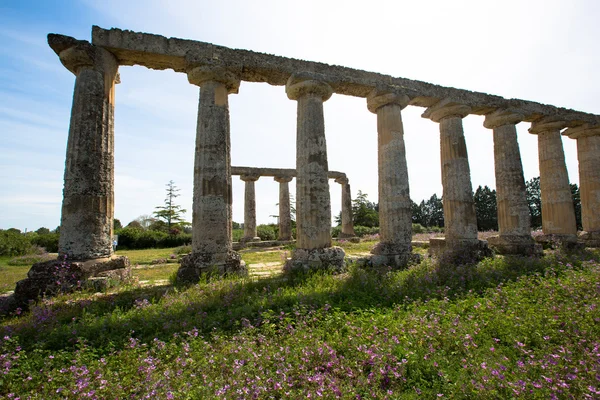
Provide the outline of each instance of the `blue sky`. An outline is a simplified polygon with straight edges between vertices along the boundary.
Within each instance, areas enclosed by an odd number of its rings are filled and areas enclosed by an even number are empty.
[[[468,1],[301,1],[116,1],[32,1],[2,0],[0,10],[0,228],[36,229],[42,226],[53,228],[60,223],[64,162],[74,80],[45,41],[51,31],[90,41],[92,25],[115,27],[201,41],[384,73],[453,87],[530,100],[600,114],[600,54],[598,50],[600,3],[594,0]],[[153,210],[164,201],[164,186],[171,178],[181,189],[180,203],[191,217],[193,157],[199,88],[189,84],[185,75],[167,71],[152,71],[139,66],[120,68],[121,84],[117,86],[115,120],[115,217],[126,223]],[[284,88],[254,83],[242,83],[239,94],[230,96],[233,165],[295,168],[295,102],[287,99]],[[347,173],[354,193],[361,189],[377,202],[377,150],[376,117],[367,110],[365,99],[336,95],[324,104],[330,169]],[[438,125],[420,117],[423,108],[408,107],[403,111],[411,196],[416,202],[441,191]],[[483,116],[468,116],[464,124],[474,187],[494,184],[492,132],[482,127]],[[278,184],[268,177],[256,182],[258,223],[276,222],[270,215],[277,214]],[[517,125],[526,180],[538,175],[536,137],[527,133],[529,122]],[[563,138],[570,181],[578,182],[576,147],[573,140]],[[243,182],[234,176],[234,221],[243,222]],[[330,180],[333,214],[339,213],[341,198],[339,185]]]

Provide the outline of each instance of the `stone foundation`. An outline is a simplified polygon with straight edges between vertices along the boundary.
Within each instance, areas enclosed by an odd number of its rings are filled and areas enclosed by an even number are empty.
[[[83,287],[88,279],[96,277],[102,277],[121,281],[132,278],[129,259],[123,256],[113,256],[111,257],[82,261],[51,260],[34,264],[30,270],[26,279],[17,282],[14,297],[15,307],[26,307],[30,300],[34,301],[44,296],[50,296],[74,291]]]
[[[412,254],[412,248],[409,246],[380,242],[375,246],[371,252],[372,253],[369,264],[374,267],[382,267],[386,266],[395,269],[406,268],[411,261],[416,261],[419,259],[419,255]]]
[[[236,251],[230,251],[226,253],[206,253],[194,252],[181,258],[181,265],[177,273],[177,280],[180,282],[197,283],[202,275],[220,275],[220,276],[233,274],[242,275],[247,275],[248,271],[245,262],[241,260],[241,256]]]
[[[487,240],[488,244],[493,250],[499,254],[510,255],[541,256],[543,253],[543,249],[542,245],[536,243],[531,236],[503,235],[489,237]]]
[[[544,235],[535,236],[535,241],[540,244],[545,248],[561,248],[567,250],[571,250],[575,249],[579,247],[583,247],[583,244],[577,240],[577,236],[572,234],[542,234]]]
[[[579,233],[578,237],[581,242],[586,246],[584,247],[591,247],[600,248],[600,231],[591,232],[587,232],[583,231]]]
[[[284,272],[304,272],[320,270],[330,271],[336,273],[344,272],[346,270],[345,253],[343,249],[336,246],[326,248],[309,250],[303,249],[297,249],[293,251],[292,258],[287,260],[283,268]]]
[[[430,246],[428,251],[430,256],[438,258],[443,262],[457,265],[478,262],[484,258],[493,256],[494,252],[488,247],[488,243],[482,240],[458,242],[452,243],[451,248],[447,243],[445,238],[432,238],[429,242]]]

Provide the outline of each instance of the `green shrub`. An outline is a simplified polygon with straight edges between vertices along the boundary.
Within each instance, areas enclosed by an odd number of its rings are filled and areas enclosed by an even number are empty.
[[[261,240],[265,241],[276,240],[277,238],[277,232],[274,225],[266,225],[262,224],[257,226],[257,236],[261,238]]]
[[[243,236],[243,229],[233,229],[232,234],[232,241],[235,242],[239,242]]]
[[[32,244],[42,247],[49,253],[54,253],[58,252],[59,234],[57,233],[52,233],[40,234],[39,233],[30,238]]]
[[[32,245],[26,236],[13,230],[9,230],[5,231],[0,231],[0,256],[17,256],[27,254],[30,249]]]
[[[426,230],[422,225],[417,223],[413,223],[412,226],[412,232],[413,234],[417,234],[424,233]]]
[[[379,227],[354,226],[354,230],[355,232],[358,237],[362,237],[366,235],[373,235],[379,233]]]
[[[331,236],[335,238],[339,237],[339,236],[341,232],[341,226],[331,227]]]

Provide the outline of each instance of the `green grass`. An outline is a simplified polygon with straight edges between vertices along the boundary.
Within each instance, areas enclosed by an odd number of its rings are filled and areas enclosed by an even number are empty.
[[[163,249],[155,249],[133,250],[117,250],[115,254],[128,257],[132,266],[137,264],[141,265],[150,264],[153,260],[162,259],[169,259],[170,256],[175,253],[175,248],[167,248]]]
[[[264,263],[273,262],[283,262],[287,254],[288,258],[291,251],[283,250],[271,250],[267,251],[261,250],[257,250],[256,248],[252,248],[248,250],[241,250],[240,253],[244,261],[248,264]]]
[[[151,283],[160,280],[167,280],[177,271],[179,267],[179,263],[171,263],[169,264],[162,264],[154,266],[147,266],[139,268],[135,268],[133,271],[133,275],[139,279],[139,281],[150,281]]]
[[[205,398],[345,398],[457,398],[598,398],[600,318],[598,312],[600,305],[600,251],[577,254],[548,253],[543,259],[508,257],[489,258],[474,266],[438,266],[427,260],[406,270],[381,273],[352,267],[348,273],[339,275],[316,274],[293,278],[233,278],[203,281],[189,287],[122,288],[102,296],[80,293],[53,299],[22,315],[5,319],[0,326],[0,351],[3,373],[0,377],[0,396],[38,399],[57,398]]]
[[[9,261],[15,257],[5,256],[7,257],[0,257],[0,294],[6,293],[15,289],[16,282],[20,280],[25,279],[29,270],[31,266],[12,266],[8,265]]]

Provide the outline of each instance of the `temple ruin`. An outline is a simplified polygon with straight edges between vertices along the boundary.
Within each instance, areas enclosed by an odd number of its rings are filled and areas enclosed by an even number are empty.
[[[531,122],[530,133],[538,136],[544,240],[578,241],[561,135],[577,140],[584,233],[578,239],[591,246],[600,246],[600,116],[525,100],[512,99],[343,67],[229,48],[202,42],[93,26],[91,43],[56,34],[48,34],[48,43],[63,63],[76,77],[67,151],[59,254],[75,261],[111,259],[113,252],[111,244],[114,203],[114,95],[120,66],[140,65],[153,69],[169,69],[186,74],[190,83],[200,88],[195,155],[193,208],[193,252],[182,261],[179,276],[182,280],[195,281],[208,269],[222,273],[243,273],[245,268],[238,253],[232,250],[231,231],[232,178],[228,97],[238,92],[241,81],[260,82],[285,87],[286,97],[297,102],[297,156],[296,160],[297,248],[292,257],[292,265],[314,267],[343,264],[344,251],[332,246],[330,231],[331,217],[327,152],[324,128],[323,103],[335,94],[366,98],[366,109],[377,115],[380,221],[380,243],[373,251],[372,264],[396,267],[406,266],[411,254],[411,204],[401,110],[408,106],[425,107],[423,116],[438,124],[440,130],[445,238],[431,245],[439,250],[450,249],[468,253],[482,246],[478,239],[467,149],[464,137],[462,119],[470,114],[485,115],[484,127],[492,129],[498,205],[499,235],[488,242],[497,252],[509,254],[532,254],[535,249],[525,197],[525,185],[515,126],[521,122]],[[248,240],[255,237],[251,216],[254,205],[254,173],[242,173],[246,186]],[[282,216],[285,212],[289,176],[272,174],[281,187]],[[350,191],[344,199],[347,221]],[[279,232],[289,238],[286,225]]]

